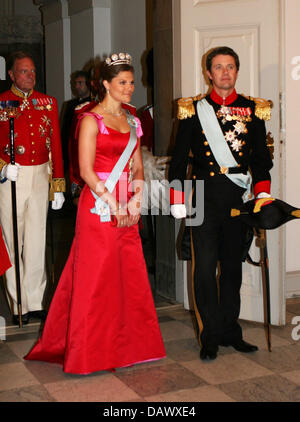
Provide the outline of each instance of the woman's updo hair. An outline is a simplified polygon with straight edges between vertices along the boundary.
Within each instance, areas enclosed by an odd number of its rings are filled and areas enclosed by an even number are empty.
[[[134,69],[132,65],[130,64],[125,63],[117,64],[110,64],[110,65],[105,61],[104,61],[101,66],[100,70],[99,79],[99,101],[101,102],[104,98],[106,94],[106,89],[103,84],[103,81],[106,81],[111,82],[113,78],[115,78],[120,72],[127,71],[134,73]]]

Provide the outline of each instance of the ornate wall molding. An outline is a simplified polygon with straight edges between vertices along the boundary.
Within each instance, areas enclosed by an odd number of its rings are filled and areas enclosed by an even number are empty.
[[[0,16],[0,38],[2,44],[23,43],[38,43],[42,41],[43,37],[43,31],[40,18],[32,16]]]

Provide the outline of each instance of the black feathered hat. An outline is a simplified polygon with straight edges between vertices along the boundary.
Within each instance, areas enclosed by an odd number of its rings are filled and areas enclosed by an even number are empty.
[[[300,218],[300,209],[292,206],[281,200],[272,198],[265,198],[257,200],[252,200],[247,202],[239,209],[231,209],[231,217],[239,217],[248,225],[257,229],[267,229],[265,230],[275,229],[291,220]],[[271,202],[263,206],[263,204],[270,201]]]

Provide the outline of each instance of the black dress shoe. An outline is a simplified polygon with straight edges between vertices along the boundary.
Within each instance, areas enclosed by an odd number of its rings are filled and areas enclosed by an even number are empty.
[[[249,353],[254,352],[258,350],[258,347],[254,345],[252,345],[241,339],[236,341],[228,343],[225,342],[220,345],[226,347],[231,346],[236,350],[243,353]]]
[[[41,321],[45,321],[45,320],[47,316],[47,311],[43,310],[38,310],[36,311],[30,311],[29,314],[29,318],[40,319]]]
[[[216,359],[217,355],[218,349],[217,347],[213,347],[211,348],[203,346],[200,352],[200,359],[203,360],[207,360],[205,359],[212,360]]]
[[[27,312],[26,314],[22,314],[22,325],[24,325],[28,324],[29,320],[29,315]],[[18,325],[19,327],[19,315],[13,315],[13,323],[14,325]]]

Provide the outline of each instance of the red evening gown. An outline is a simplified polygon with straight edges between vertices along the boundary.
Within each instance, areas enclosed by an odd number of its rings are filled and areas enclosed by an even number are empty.
[[[109,222],[100,222],[100,216],[89,211],[95,206],[95,199],[86,184],[80,196],[77,215],[75,235],[70,253],[52,301],[41,337],[24,359],[45,361],[62,364],[64,372],[82,374],[122,367],[166,357],[150,287],[137,224],[131,227],[117,228]],[[104,126],[101,115],[93,113],[82,113],[93,115],[98,122],[99,132],[97,137],[96,154],[94,169],[104,181],[103,173],[109,174],[118,160],[129,140],[129,133],[121,133]],[[129,174],[128,162],[123,173],[122,180]],[[136,119],[138,123],[137,136],[141,136],[140,122]]]

